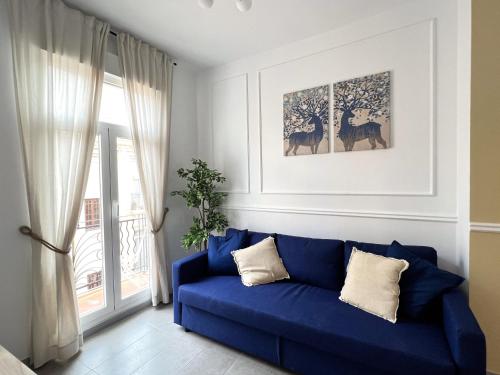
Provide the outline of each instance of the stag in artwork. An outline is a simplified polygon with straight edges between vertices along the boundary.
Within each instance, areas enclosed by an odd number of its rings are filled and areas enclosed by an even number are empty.
[[[327,85],[284,95],[284,140],[288,140],[288,146],[285,151],[285,156],[288,156],[291,151],[296,156],[300,146],[304,146],[310,150],[310,154],[317,154],[321,141],[328,138],[328,131],[329,89]]]
[[[362,149],[369,148],[373,149],[377,148],[377,143],[384,148],[388,147],[386,140],[383,138],[381,130],[383,124],[389,127],[390,113],[390,72],[385,72],[364,77],[352,79],[334,84],[334,97],[335,127],[339,128],[337,135],[343,145],[344,151],[352,151],[356,143],[368,139],[369,147],[360,147],[357,149]],[[360,124],[353,124],[352,120],[357,117],[361,118],[367,121]],[[338,151],[336,147],[334,151]]]

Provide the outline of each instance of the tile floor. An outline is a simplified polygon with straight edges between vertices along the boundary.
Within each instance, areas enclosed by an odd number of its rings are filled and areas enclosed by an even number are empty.
[[[165,306],[161,308],[147,308],[87,338],[81,351],[75,358],[65,363],[50,363],[37,370],[38,375],[125,375],[129,374],[144,375],[185,375],[189,374],[198,375],[284,375],[290,373],[191,332],[187,333],[180,327],[173,323],[172,306]]]

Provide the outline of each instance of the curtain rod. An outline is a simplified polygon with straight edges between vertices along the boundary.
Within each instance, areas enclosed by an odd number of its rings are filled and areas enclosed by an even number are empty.
[[[115,31],[111,30],[110,29],[109,33],[114,36],[117,37],[117,33]],[[177,62],[173,62],[173,65],[176,66],[178,65]]]

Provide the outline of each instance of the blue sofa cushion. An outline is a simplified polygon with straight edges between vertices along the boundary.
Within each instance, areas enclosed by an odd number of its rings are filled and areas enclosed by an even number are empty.
[[[394,374],[401,373],[412,375],[455,374],[455,368],[443,330],[441,325],[409,320],[404,318],[393,324],[355,308],[338,300],[339,292],[289,281],[269,284],[248,288],[242,285],[239,277],[231,276],[214,276],[180,286],[178,298],[182,304],[189,305],[236,322],[332,353],[341,357]]]
[[[440,269],[428,261],[419,257],[406,247],[395,241],[388,248],[386,256],[408,261],[410,265],[408,269],[403,273],[400,282],[400,298],[399,311],[405,315],[414,318],[422,318],[425,314],[426,310],[430,307],[433,301],[445,292],[458,286],[465,280],[462,277]]]
[[[363,243],[364,242],[349,241],[349,240],[345,242],[344,251],[344,271],[348,270],[347,269],[347,265],[349,261],[353,247],[363,251],[385,256],[390,245],[385,244]],[[407,246],[415,255],[428,261],[437,266],[437,252],[432,247],[422,246]]]
[[[225,236],[210,236],[208,243],[208,270],[210,274],[217,275],[238,275],[237,267],[231,254],[232,251],[240,249],[244,247],[247,238],[247,230],[237,231]]]
[[[325,288],[335,290],[339,290],[342,288],[344,275],[343,268],[343,241],[323,239],[316,239],[277,234],[277,249],[290,276],[291,280]]]
[[[275,237],[276,237],[276,234],[272,233],[265,233],[261,232],[247,231],[247,235],[244,247],[248,247],[254,245],[259,242],[270,236]],[[226,231],[226,236],[231,235],[237,232],[241,232],[242,230],[237,229],[233,228],[228,228]]]

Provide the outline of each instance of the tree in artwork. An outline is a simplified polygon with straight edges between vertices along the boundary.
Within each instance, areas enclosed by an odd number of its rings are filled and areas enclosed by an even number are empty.
[[[308,89],[285,94],[283,97],[283,130],[284,156],[326,153],[329,151],[328,141],[329,135],[329,86],[325,85]]]
[[[386,148],[390,146],[390,98],[391,76],[390,72],[384,72],[339,82],[333,85],[334,99],[333,105],[334,111],[334,126],[336,130],[336,136],[334,142],[334,152],[354,151],[381,148]]]

